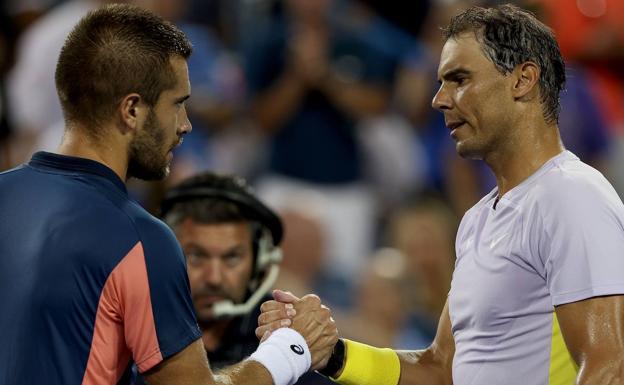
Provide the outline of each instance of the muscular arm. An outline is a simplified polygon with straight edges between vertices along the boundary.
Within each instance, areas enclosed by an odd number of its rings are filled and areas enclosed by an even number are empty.
[[[273,385],[272,377],[262,365],[254,361],[244,361],[228,368],[215,376],[210,369],[204,347],[200,338],[182,351],[162,362],[154,368],[143,375],[148,385],[233,385],[244,384]]]
[[[448,311],[448,304],[446,304],[440,319],[435,339],[431,345],[425,350],[413,351],[396,351],[399,358],[400,366],[400,376],[398,385],[452,385],[452,363],[455,347],[453,337],[451,332],[450,319]],[[334,376],[336,378],[340,377],[344,368],[343,366]]]
[[[624,384],[624,295],[614,295],[616,296],[597,297],[556,307],[556,313],[566,345],[573,358],[579,366],[579,372],[576,385],[619,385]]]

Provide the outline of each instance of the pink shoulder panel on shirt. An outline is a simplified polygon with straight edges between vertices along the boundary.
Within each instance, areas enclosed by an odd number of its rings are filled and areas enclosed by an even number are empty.
[[[103,288],[98,306],[90,352],[82,385],[115,385],[127,367],[132,357],[136,363],[140,372],[145,372],[163,360],[159,347],[153,315],[148,278],[142,243],[137,243],[112,271]]]

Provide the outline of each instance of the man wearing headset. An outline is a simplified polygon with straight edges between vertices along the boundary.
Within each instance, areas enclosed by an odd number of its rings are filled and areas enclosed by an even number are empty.
[[[260,308],[259,304],[268,298],[266,294],[277,278],[281,256],[279,245],[283,236],[282,220],[255,196],[245,181],[239,177],[208,172],[186,179],[168,191],[162,204],[161,218],[172,228],[185,253],[192,297],[203,340],[211,366],[217,370],[240,361],[251,354],[257,349],[259,342],[255,335]],[[322,376],[311,373],[303,376],[297,384],[328,384],[333,383]],[[290,326],[289,320],[285,320],[284,326]]]

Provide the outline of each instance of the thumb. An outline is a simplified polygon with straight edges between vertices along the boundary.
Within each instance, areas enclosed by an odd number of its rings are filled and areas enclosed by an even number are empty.
[[[276,301],[284,303],[293,303],[299,300],[299,298],[289,292],[280,290],[274,290],[273,293],[273,297]]]

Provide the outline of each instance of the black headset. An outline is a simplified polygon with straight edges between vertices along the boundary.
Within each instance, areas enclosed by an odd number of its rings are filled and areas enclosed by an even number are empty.
[[[166,194],[161,206],[161,217],[165,217],[167,213],[171,210],[176,203],[201,199],[213,199],[230,201],[236,204],[244,215],[250,220],[255,220],[270,231],[272,239],[274,245],[279,245],[283,237],[283,227],[281,219],[270,209],[253,195],[249,190],[240,185],[240,191],[225,187],[221,188],[194,186],[179,186],[173,188]]]

